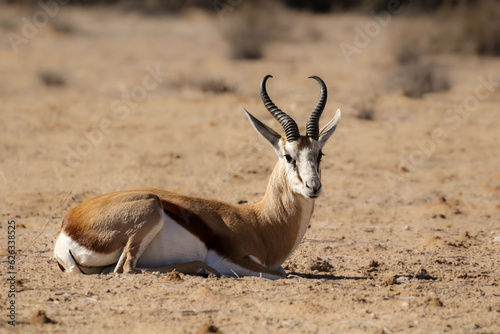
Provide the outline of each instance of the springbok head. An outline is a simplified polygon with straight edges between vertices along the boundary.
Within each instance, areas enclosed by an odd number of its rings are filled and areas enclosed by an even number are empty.
[[[288,115],[277,107],[269,97],[266,88],[266,82],[272,75],[266,75],[261,82],[260,92],[263,102],[267,109],[281,125],[285,132],[285,138],[271,128],[260,121],[243,108],[256,131],[262,135],[272,146],[279,157],[279,161],[284,167],[291,191],[307,198],[317,198],[321,192],[320,165],[322,154],[322,149],[326,142],[334,132],[340,119],[341,113],[338,109],[333,119],[320,130],[319,121],[326,104],[327,96],[327,88],[322,79],[316,76],[309,76],[320,83],[320,96],[316,105],[310,114],[306,126],[306,136],[301,136],[296,122]]]

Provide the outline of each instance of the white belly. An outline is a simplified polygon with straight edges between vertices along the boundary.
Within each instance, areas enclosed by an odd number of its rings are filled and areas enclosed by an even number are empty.
[[[139,269],[144,268],[152,268],[195,261],[204,261],[207,255],[207,249],[202,241],[164,214],[164,223],[163,227],[145,250],[135,266]]]

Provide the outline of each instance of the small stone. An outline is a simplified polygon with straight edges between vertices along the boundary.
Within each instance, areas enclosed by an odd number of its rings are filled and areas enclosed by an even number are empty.
[[[179,273],[175,270],[169,273],[165,276],[165,280],[172,282],[183,282],[184,280]]]
[[[37,310],[39,311],[35,312],[31,319],[31,322],[35,324],[53,324],[57,323],[57,322],[49,318],[44,310]]]
[[[396,278],[396,282],[399,284],[405,283],[409,283],[410,279],[406,276],[403,276]]]
[[[202,326],[198,328],[195,333],[197,334],[201,334],[218,333],[222,333],[219,329],[219,328],[212,324],[203,324]]]
[[[389,276],[384,279],[382,284],[385,286],[389,286],[397,284],[397,281],[395,277],[393,276]]]
[[[440,299],[437,297],[435,297],[431,299],[428,302],[428,303],[430,306],[439,307],[443,307],[444,305]]]

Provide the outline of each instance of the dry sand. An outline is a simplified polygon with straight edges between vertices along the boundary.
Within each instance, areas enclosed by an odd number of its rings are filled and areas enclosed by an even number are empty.
[[[427,94],[423,99],[411,99],[385,89],[383,81],[398,68],[388,31],[401,26],[394,20],[347,62],[339,48],[339,42],[353,43],[355,26],[363,27],[371,18],[352,15],[316,16],[292,13],[283,18],[287,32],[264,49],[265,57],[258,61],[232,60],[221,30],[229,21],[195,10],[178,17],[150,17],[110,11],[64,8],[14,53],[7,38],[0,41],[0,108],[1,112],[0,167],[2,273],[7,267],[7,223],[16,221],[16,327],[8,325],[8,282],[3,278],[0,293],[0,332],[41,333],[122,333],[154,331],[168,333],[219,332],[228,333],[500,333],[500,200],[499,115],[500,87],[480,88],[481,101],[474,97],[483,76],[500,82],[500,59],[461,55],[441,55],[434,60],[444,65],[453,87],[447,92]],[[255,278],[241,279],[154,274],[89,276],[62,274],[51,255],[62,217],[70,208],[91,197],[116,190],[145,187],[154,187],[234,202],[260,200],[276,160],[273,150],[252,130],[239,105],[278,129],[258,97],[260,78],[269,73],[274,75],[267,86],[272,99],[303,126],[319,94],[316,81],[306,78],[314,73],[325,79],[330,93],[322,124],[329,120],[340,107],[344,114],[337,131],[326,147],[323,168],[323,192],[303,242],[284,265],[290,277],[277,281]],[[22,16],[32,19],[32,14],[1,6],[0,17],[2,36],[13,30],[21,35]],[[169,75],[156,77],[161,83],[142,89],[153,68]],[[40,80],[42,75],[64,78],[64,85],[47,86]],[[374,109],[372,121],[356,117],[361,107]],[[467,102],[470,110],[460,114],[456,106]],[[213,92],[215,86],[230,90],[221,94]],[[239,15],[236,9],[226,15]]]

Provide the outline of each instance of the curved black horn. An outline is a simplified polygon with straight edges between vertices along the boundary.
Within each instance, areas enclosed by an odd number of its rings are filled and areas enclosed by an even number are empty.
[[[317,76],[311,76],[308,78],[312,78],[319,82],[321,87],[320,96],[316,105],[309,116],[306,127],[306,135],[311,138],[315,140],[319,140],[319,120],[324,109],[326,104],[327,96],[327,88],[325,84],[322,79]]]
[[[299,139],[300,137],[299,129],[295,121],[288,115],[277,107],[272,101],[269,97],[266,88],[266,82],[268,78],[273,77],[270,75],[266,75],[263,79],[261,83],[260,90],[261,97],[263,102],[267,109],[273,116],[281,125],[284,129],[287,140],[291,142]]]

